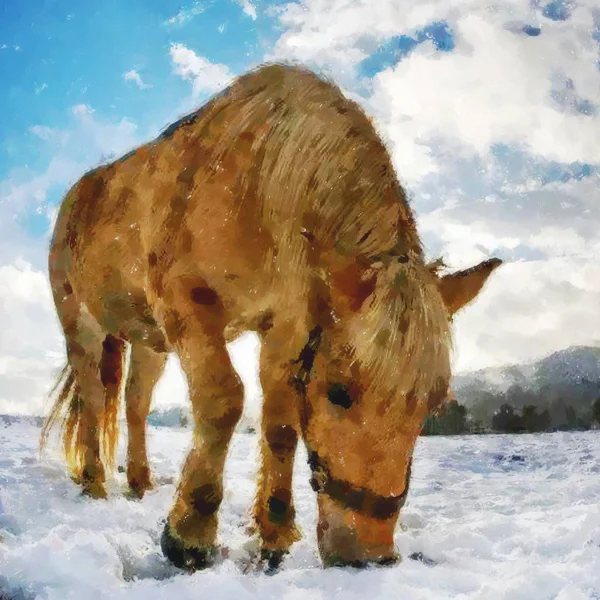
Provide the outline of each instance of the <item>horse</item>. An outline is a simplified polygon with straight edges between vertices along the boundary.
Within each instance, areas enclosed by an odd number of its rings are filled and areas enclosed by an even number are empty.
[[[227,449],[243,408],[243,388],[225,346],[244,331],[255,331],[261,337],[260,376],[264,396],[261,420],[260,469],[252,515],[260,543],[260,559],[276,568],[299,536],[292,493],[292,468],[299,438],[307,449],[318,506],[317,545],[323,565],[391,564],[398,558],[393,543],[394,528],[407,494],[413,450],[425,416],[445,401],[450,380],[451,320],[455,313],[474,299],[501,260],[494,257],[464,271],[441,275],[438,263],[426,263],[412,210],[384,144],[370,118],[331,81],[303,66],[270,62],[245,73],[200,108],[165,129],[157,138],[115,161],[87,172],[66,194],[57,214],[47,266],[56,310],[65,338],[67,363],[56,385],[56,399],[42,431],[42,448],[53,426],[62,423],[64,453],[73,478],[92,498],[106,498],[105,477],[114,464],[119,398],[123,392],[128,430],[126,475],[131,492],[141,498],[153,484],[147,458],[145,430],[153,388],[162,372],[168,352],[177,354],[188,383],[194,422],[193,446],[184,463],[174,501],[162,530],[161,549],[173,564],[188,571],[203,568],[213,563]],[[126,375],[124,357],[130,345],[130,360]]]

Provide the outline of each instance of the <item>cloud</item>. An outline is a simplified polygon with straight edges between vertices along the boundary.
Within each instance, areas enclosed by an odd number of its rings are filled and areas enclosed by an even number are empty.
[[[0,338],[0,412],[23,413],[40,412],[45,408],[44,399],[48,389],[48,385],[61,363],[62,355],[57,319],[53,313],[48,282],[45,273],[34,269],[32,265],[22,260],[17,260],[12,263],[0,266],[0,320],[4,325]]]
[[[455,325],[456,368],[463,371],[509,363],[525,362],[545,356],[558,349],[574,345],[600,346],[600,322],[596,317],[600,292],[600,266],[584,258],[563,257],[537,261],[517,262],[503,266],[494,273],[477,301],[457,315]]]
[[[79,105],[74,105],[71,109],[72,114],[76,116],[81,116],[85,115],[90,114],[94,112],[92,108],[85,104],[77,104]]]
[[[240,5],[241,5],[244,13],[252,18],[252,20],[257,20],[257,12],[255,7],[250,0],[235,0]]]
[[[152,87],[151,85],[144,83],[140,75],[136,70],[133,69],[123,74],[124,81],[133,81],[137,85],[139,89],[144,90]]]
[[[23,221],[33,214],[47,216],[49,226],[54,213],[54,202],[64,194],[70,185],[89,168],[121,154],[137,145],[140,141],[135,124],[125,118],[118,121],[107,121],[96,117],[93,109],[84,103],[70,108],[71,119],[68,128],[60,129],[37,124],[30,126],[29,131],[38,138],[41,152],[52,152],[51,156],[45,169],[35,172],[28,168],[13,169],[4,180],[0,180],[0,208],[2,215],[0,222],[0,264],[10,264],[16,260],[25,258],[36,268],[45,268],[45,239],[28,239],[28,234],[23,228]]]
[[[172,16],[163,23],[163,25],[168,26],[177,26],[182,25],[197,16],[201,14],[205,11],[205,7],[199,2],[195,1],[192,6],[185,8],[180,9],[176,14]]]
[[[228,84],[232,79],[234,75],[226,65],[212,63],[204,57],[199,56],[182,44],[171,44],[170,54],[174,67],[174,72],[185,80],[191,81],[193,89],[192,92],[194,99],[205,93],[213,93],[220,90]]]

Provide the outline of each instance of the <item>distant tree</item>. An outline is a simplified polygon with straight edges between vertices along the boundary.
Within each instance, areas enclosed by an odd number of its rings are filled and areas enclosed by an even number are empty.
[[[577,416],[574,408],[570,405],[565,408],[566,425],[568,429],[573,429],[577,428]]]
[[[538,408],[533,405],[525,405],[522,410],[521,419],[524,430],[528,432],[537,432],[549,430],[551,423],[551,419],[549,411],[546,409],[541,413],[537,413]]]
[[[422,435],[459,435],[467,432],[467,410],[465,406],[461,405],[454,399],[453,399],[440,406],[436,412],[427,416],[423,424]]]
[[[596,425],[600,426],[600,398],[599,396],[592,404],[592,419],[596,424]]]
[[[525,405],[522,409],[522,416],[521,416],[524,428],[529,432],[534,432],[539,430],[539,416],[537,412],[537,407],[533,405]]]
[[[509,431],[509,425],[514,419],[515,414],[513,406],[507,403],[505,403],[497,410],[492,419],[492,427],[495,431],[504,432]]]
[[[551,427],[551,417],[549,409],[545,409],[539,416],[538,421],[539,427],[538,431],[548,431]]]
[[[465,406],[460,405],[457,401],[453,399],[448,402],[445,406],[443,418],[444,427],[446,435],[456,435],[464,433],[466,430],[466,420],[467,410]]]

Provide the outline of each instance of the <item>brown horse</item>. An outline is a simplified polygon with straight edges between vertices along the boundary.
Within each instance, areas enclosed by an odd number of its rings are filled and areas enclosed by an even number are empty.
[[[424,417],[446,398],[450,373],[450,323],[452,314],[474,298],[500,260],[492,259],[461,273],[440,277],[435,267],[426,265],[413,217],[386,150],[369,119],[332,84],[297,66],[267,65],[243,76],[203,107],[166,129],[158,138],[113,163],[88,172],[68,193],[59,211],[50,252],[49,271],[56,308],[65,333],[68,362],[58,386],[58,396],[43,433],[43,443],[52,424],[64,419],[64,447],[68,463],[86,494],[105,498],[105,468],[113,462],[126,342],[131,344],[131,360],[124,388],[129,433],[127,475],[131,490],[140,497],[151,485],[144,431],[153,387],[162,372],[167,352],[177,352],[189,384],[195,424],[194,440],[162,538],[163,551],[175,565],[193,569],[206,565],[214,551],[226,448],[242,411],[243,388],[226,352],[226,343],[245,330],[256,330],[262,338],[260,373],[264,393],[260,475],[254,513],[263,556],[275,565],[298,537],[292,493],[292,466],[299,435],[308,449],[319,510],[318,536],[320,553],[325,564],[393,561],[393,530],[407,492],[412,451]]]

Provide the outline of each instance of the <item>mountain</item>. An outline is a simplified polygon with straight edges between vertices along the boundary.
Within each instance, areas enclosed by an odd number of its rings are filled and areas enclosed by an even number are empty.
[[[589,414],[593,402],[600,397],[600,348],[581,346],[575,346],[556,352],[532,364],[490,368],[455,376],[453,380],[453,390],[459,403],[466,406],[473,418],[488,424],[494,413],[504,404],[510,404],[516,409],[521,409],[526,405],[535,405],[539,413],[548,408],[554,427],[564,425],[578,417],[584,417]]]

